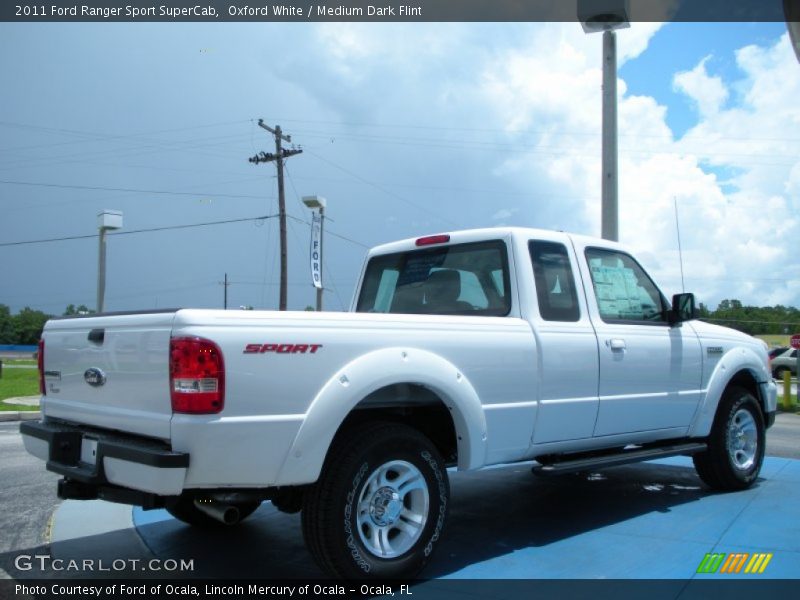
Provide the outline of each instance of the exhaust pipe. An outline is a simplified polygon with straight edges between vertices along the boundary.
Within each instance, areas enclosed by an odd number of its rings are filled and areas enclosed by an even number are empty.
[[[212,499],[194,499],[194,506],[199,510],[210,517],[226,525],[234,525],[240,521],[240,513],[238,508],[232,505],[222,503]]]

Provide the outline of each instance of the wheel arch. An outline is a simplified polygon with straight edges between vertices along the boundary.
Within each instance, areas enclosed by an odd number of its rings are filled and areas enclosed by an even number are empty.
[[[764,395],[761,383],[764,378],[764,367],[757,368],[747,353],[743,351],[735,356],[726,355],[718,364],[709,382],[705,397],[702,402],[694,422],[689,431],[689,437],[707,437],[711,431],[719,404],[726,390],[733,386],[741,387],[749,391],[757,400],[759,406],[765,418],[768,411],[767,400]]]
[[[387,385],[371,393],[355,405],[336,431],[332,444],[339,436],[346,435],[348,431],[364,422],[373,421],[387,421],[405,424],[421,432],[434,444],[448,466],[457,465],[459,435],[456,429],[452,410],[441,396],[432,389],[416,383],[403,382]]]
[[[374,351],[357,358],[340,369],[324,385],[311,404],[279,472],[276,485],[289,485],[313,482],[318,478],[335,435],[340,434],[351,424],[374,418],[408,423],[428,435],[447,461],[455,449],[458,469],[477,469],[485,463],[487,430],[484,413],[477,393],[465,375],[451,363],[439,355],[421,349],[397,347]],[[437,424],[445,429],[438,431]]]

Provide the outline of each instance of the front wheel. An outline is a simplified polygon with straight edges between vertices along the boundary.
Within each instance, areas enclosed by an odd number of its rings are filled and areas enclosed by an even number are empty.
[[[442,532],[449,502],[449,483],[442,458],[433,444],[417,430],[400,423],[368,423],[346,431],[334,442],[318,482],[306,493],[302,516],[303,533],[309,550],[320,567],[333,576],[348,579],[376,578],[388,579],[413,577],[426,565]]]
[[[731,387],[724,394],[720,402],[708,442],[708,450],[693,457],[694,464],[700,478],[710,487],[725,491],[746,489],[757,479],[763,461],[765,450],[765,428],[762,412],[755,397],[744,388]]]

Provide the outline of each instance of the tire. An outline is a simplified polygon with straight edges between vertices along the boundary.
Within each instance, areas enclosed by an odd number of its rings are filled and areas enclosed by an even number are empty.
[[[784,372],[789,371],[791,375],[791,371],[789,368],[785,367],[777,367],[773,372],[773,378],[777,380],[782,380]]]
[[[702,481],[712,488],[723,491],[732,491],[746,489],[757,479],[762,465],[765,451],[765,429],[763,416],[756,398],[746,389],[738,387],[730,387],[722,396],[708,440],[708,448],[705,452],[694,455],[693,459],[696,470]]]
[[[402,579],[414,577],[427,564],[442,532],[449,504],[449,483],[443,460],[430,440],[413,428],[400,424],[377,422],[360,425],[339,435],[330,450],[318,482],[306,492],[302,515],[302,526],[306,544],[316,563],[329,575],[346,579]]]
[[[175,518],[189,525],[200,528],[217,528],[228,527],[237,525],[254,512],[260,506],[260,502],[251,502],[235,504],[239,511],[239,520],[234,525],[227,525],[199,510],[194,504],[194,496],[183,494],[173,501],[166,504],[166,511]]]

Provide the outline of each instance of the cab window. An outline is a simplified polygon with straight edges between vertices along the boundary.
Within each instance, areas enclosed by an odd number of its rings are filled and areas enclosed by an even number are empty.
[[[589,248],[585,251],[598,308],[601,317],[605,322],[666,323],[668,305],[664,297],[640,265],[630,256],[620,252],[605,249]]]
[[[545,321],[557,321],[574,322],[580,320],[580,312],[577,296],[575,282],[566,247],[560,243],[544,241],[531,241],[529,244],[540,315]]]

